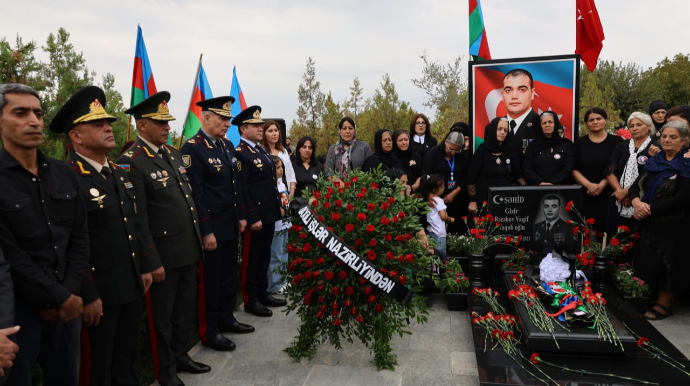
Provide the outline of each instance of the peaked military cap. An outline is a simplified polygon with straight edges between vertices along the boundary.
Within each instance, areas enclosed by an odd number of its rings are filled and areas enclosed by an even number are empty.
[[[50,123],[50,130],[57,133],[68,133],[76,124],[105,119],[111,122],[116,120],[116,117],[108,114],[103,107],[106,105],[106,98],[103,90],[96,86],[87,86],[76,92],[61,108]]]
[[[250,106],[237,115],[232,121],[232,125],[238,126],[238,127],[244,124],[250,124],[265,123],[261,118],[261,107],[257,105],[253,106]]]
[[[202,111],[211,111],[217,114],[225,117],[232,118],[231,105],[235,102],[235,98],[231,96],[222,96],[201,101],[197,102],[196,105],[202,107]]]
[[[158,121],[168,121],[177,120],[169,112],[168,104],[167,104],[170,99],[170,93],[166,91],[162,91],[153,95],[127,110],[124,112],[127,114],[133,115],[135,119],[147,118]]]

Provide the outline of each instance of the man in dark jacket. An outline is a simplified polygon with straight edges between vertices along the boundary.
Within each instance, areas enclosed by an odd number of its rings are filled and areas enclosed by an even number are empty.
[[[96,86],[88,86],[78,91],[65,103],[52,120],[50,128],[53,132],[68,134],[74,149],[68,157],[80,184],[80,194],[84,199],[87,208],[90,244],[90,276],[82,283],[81,292],[84,304],[82,342],[81,378],[83,383],[96,385],[109,384],[139,384],[139,377],[137,356],[131,354],[138,350],[138,331],[143,295],[153,281],[151,272],[161,267],[160,259],[154,249],[152,254],[149,249],[153,242],[147,229],[142,229],[136,211],[145,204],[141,201],[136,203],[133,186],[126,171],[107,160],[107,154],[116,147],[113,131],[109,123],[117,119],[105,111],[106,101],[104,92]]]
[[[176,373],[182,371],[201,373],[211,371],[209,366],[193,361],[187,353],[190,347],[190,339],[195,327],[195,302],[197,263],[202,257],[201,239],[196,208],[181,155],[175,148],[166,145],[170,128],[168,121],[176,119],[169,114],[168,104],[170,94],[164,91],[151,96],[125,112],[135,116],[139,137],[135,144],[119,158],[118,163],[130,165],[130,178],[134,187],[135,196],[145,204],[138,210],[151,234],[163,266],[164,281],[152,284],[148,298],[155,334],[152,338],[153,354],[156,358],[158,379],[162,385],[182,385]]]
[[[78,318],[83,310],[82,299],[79,295],[82,283],[88,276],[89,245],[85,204],[79,193],[79,184],[70,166],[64,162],[46,157],[38,148],[43,142],[43,112],[38,94],[28,86],[16,84],[0,84],[0,132],[3,143],[0,154],[0,245],[11,268],[14,285],[16,317],[14,322],[22,327],[16,335],[17,343],[21,349],[17,354],[8,385],[31,385],[34,365],[38,360],[42,362],[44,384],[78,384],[79,334],[81,322]]]
[[[233,144],[225,138],[232,116],[230,108],[234,101],[234,97],[227,96],[204,100],[196,104],[202,108],[201,130],[184,144],[181,150],[183,162],[190,180],[193,197],[198,209],[204,254],[199,286],[199,334],[202,344],[219,351],[231,351],[235,349],[235,344],[220,332],[250,333],[254,331],[254,327],[237,322],[233,314],[237,296],[236,287],[236,279],[238,256],[238,236],[246,226],[246,215],[240,181],[238,164]]]
[[[539,116],[532,108],[531,104],[535,94],[533,83],[533,78],[530,72],[523,69],[515,69],[510,71],[504,76],[502,93],[504,104],[508,112],[507,118],[509,121],[511,135],[508,136],[509,145],[515,152],[521,161],[523,159],[525,150],[530,142],[540,130],[540,125]]]

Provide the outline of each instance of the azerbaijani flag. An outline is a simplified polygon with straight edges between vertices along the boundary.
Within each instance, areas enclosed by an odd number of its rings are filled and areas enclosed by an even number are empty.
[[[472,56],[474,60],[491,60],[491,56],[490,52],[484,23],[480,0],[469,0],[469,43],[470,45],[469,52]]]
[[[141,102],[150,96],[156,93],[157,91],[153,75],[142,33],[142,29],[138,26],[137,38],[133,72],[132,87],[130,106],[131,107]]]
[[[196,103],[213,97],[211,89],[200,59],[196,81],[189,108],[189,110],[183,130],[182,136],[187,139],[188,139],[195,135],[201,127],[202,111],[201,107],[196,105]]]
[[[236,67],[233,67],[233,77],[231,86],[230,95],[235,98],[235,102],[233,103],[231,108],[231,112],[233,116],[237,116],[240,112],[247,108],[247,104],[245,100],[244,95],[238,81],[236,74]],[[232,125],[227,132],[226,137],[231,141],[233,145],[238,145],[240,140],[239,129],[236,125]]]

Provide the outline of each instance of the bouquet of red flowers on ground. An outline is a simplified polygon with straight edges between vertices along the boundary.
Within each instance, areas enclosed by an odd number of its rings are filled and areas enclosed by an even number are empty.
[[[471,239],[469,243],[469,253],[474,254],[480,254],[490,247],[496,245],[509,245],[515,247],[519,245],[522,239],[521,235],[516,237],[512,235],[501,234],[500,231],[501,224],[497,222],[494,216],[489,213],[481,215],[488,203],[484,201],[481,208],[477,211],[476,215],[473,219],[474,227],[470,227],[468,223],[468,219],[465,215],[462,218],[467,228]]]
[[[639,233],[630,233],[630,229],[626,226],[619,226],[615,235],[606,244],[606,234],[595,232],[592,226],[596,221],[592,218],[585,218],[577,209],[574,205],[572,200],[566,204],[565,210],[574,214],[579,219],[575,220],[567,220],[567,223],[576,225],[573,229],[574,235],[581,234],[583,239],[582,244],[582,253],[577,255],[576,266],[580,268],[594,265],[595,257],[599,257],[612,259],[623,255],[633,248],[633,239],[639,239]],[[598,240],[602,237],[602,241]]]

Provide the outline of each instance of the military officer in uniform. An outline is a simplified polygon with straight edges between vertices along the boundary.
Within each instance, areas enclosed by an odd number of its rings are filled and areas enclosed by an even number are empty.
[[[509,121],[510,133],[507,138],[508,146],[514,150],[520,162],[524,159],[524,153],[529,143],[538,135],[540,128],[540,122],[539,115],[533,110],[531,105],[535,95],[535,91],[533,85],[533,77],[529,71],[522,69],[514,69],[505,74],[503,82],[502,94],[504,105],[508,113],[506,117]]]
[[[146,247],[153,244],[148,229],[141,233],[137,226],[134,189],[127,173],[117,165],[107,161],[107,153],[117,147],[110,122],[117,120],[105,111],[106,101],[104,92],[96,86],[88,86],[78,91],[65,103],[52,120],[50,128],[53,132],[68,134],[74,149],[70,154],[68,163],[72,165],[80,185],[79,193],[83,197],[87,207],[90,245],[90,276],[82,282],[81,295],[85,305],[82,317],[82,382],[91,385],[139,385],[138,369],[139,364],[133,354],[138,348],[138,330],[143,294],[153,282],[151,271],[161,266],[159,257],[150,253]]]
[[[176,373],[182,371],[201,373],[211,371],[209,366],[193,361],[187,352],[190,347],[190,337],[195,327],[196,264],[202,258],[201,237],[198,223],[197,210],[193,200],[188,177],[179,152],[174,148],[166,145],[170,128],[168,122],[175,119],[169,112],[167,103],[170,98],[169,92],[158,92],[125,112],[134,115],[139,135],[136,143],[119,158],[118,163],[130,165],[130,178],[134,188],[134,194],[143,204],[138,210],[151,234],[155,248],[161,259],[164,280],[152,285],[147,298],[156,335],[152,337],[152,351],[158,362],[157,374],[161,385],[182,385]]]
[[[232,351],[236,345],[220,332],[249,333],[254,332],[254,327],[238,322],[233,313],[237,295],[236,284],[238,253],[238,236],[246,226],[246,213],[240,184],[238,164],[233,144],[225,138],[232,116],[230,108],[235,99],[229,96],[204,100],[196,104],[202,108],[201,130],[184,144],[181,150],[183,162],[192,186],[192,194],[198,210],[204,253],[204,261],[200,265],[199,302],[199,335],[203,345],[222,351]]]
[[[271,245],[276,221],[281,217],[279,193],[277,189],[275,166],[268,152],[260,144],[263,134],[260,106],[250,106],[233,119],[232,124],[239,128],[241,139],[240,143],[235,150],[240,164],[241,183],[246,207],[248,229],[244,233],[242,258],[242,281],[244,306],[246,311],[258,316],[271,317],[273,312],[265,306],[277,307],[286,305],[285,300],[275,298],[267,292],[268,284],[267,276],[271,253]]]
[[[559,247],[569,253],[578,253],[573,249],[577,243],[577,235],[572,234],[575,227],[560,217],[561,209],[561,200],[558,196],[550,194],[545,197],[542,201],[542,208],[545,220],[535,224],[533,230],[535,250],[541,253],[545,245],[549,245],[552,247]]]
[[[89,276],[89,245],[86,208],[82,197],[78,194],[79,183],[68,163],[47,157],[38,149],[43,141],[43,112],[38,92],[27,86],[18,84],[1,84],[0,89],[0,133],[2,140],[0,155],[0,246],[10,266],[15,296],[15,323],[22,327],[14,336],[19,347],[7,385],[32,385],[34,366],[38,361],[43,369],[43,385],[78,385],[80,315],[84,309],[80,292],[82,281]]]

